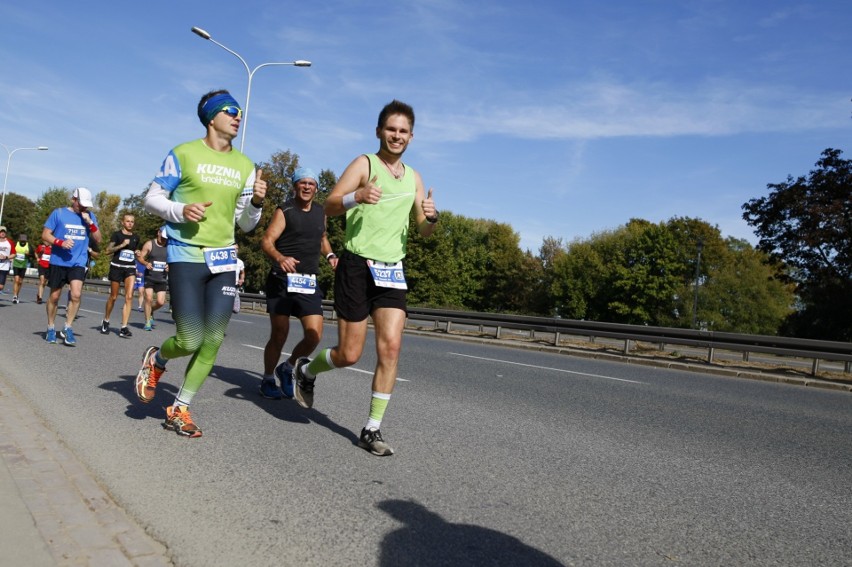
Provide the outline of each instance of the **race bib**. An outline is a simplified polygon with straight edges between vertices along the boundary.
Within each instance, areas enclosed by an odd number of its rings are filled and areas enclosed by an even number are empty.
[[[17,253],[15,259],[18,261],[22,261],[26,259],[26,258],[25,254],[19,253]]]
[[[402,289],[407,289],[407,285],[405,280],[402,260],[395,263],[388,263],[371,260],[366,260],[371,272],[375,285],[379,287]]]
[[[290,293],[314,294],[316,290],[316,275],[310,274],[287,273],[287,291]]]
[[[237,256],[235,248],[231,246],[220,248],[203,248],[204,259],[211,273],[234,272],[237,268]]]
[[[134,251],[126,249],[122,249],[119,255],[119,260],[123,262],[131,262],[135,260],[135,256]]]
[[[152,261],[152,271],[157,272],[164,272],[166,268],[167,264],[167,262],[158,261],[154,261],[153,263]]]
[[[49,262],[51,257],[51,255],[49,254],[43,254],[41,257],[42,261]]]

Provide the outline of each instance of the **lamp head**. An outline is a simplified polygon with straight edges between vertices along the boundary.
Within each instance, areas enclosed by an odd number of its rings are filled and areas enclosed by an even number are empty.
[[[210,40],[211,39],[211,35],[209,33],[202,29],[198,27],[192,27],[191,30],[192,32],[206,40]]]

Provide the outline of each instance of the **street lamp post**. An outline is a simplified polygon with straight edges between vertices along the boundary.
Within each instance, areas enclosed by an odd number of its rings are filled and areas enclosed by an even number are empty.
[[[698,296],[700,269],[701,256],[704,244],[703,238],[699,238],[696,245],[697,247],[697,256],[695,274],[693,309],[693,319],[692,324],[693,328],[697,328],[697,318]]]
[[[244,66],[248,76],[247,91],[242,115],[240,151],[243,151],[245,139],[251,90],[252,80],[256,71],[263,67],[272,66],[286,66],[309,67],[313,64],[309,61],[303,60],[297,60],[290,62],[272,62],[260,64],[251,70],[245,59],[236,52],[224,45],[213,39],[211,35],[206,31],[198,27],[194,27],[190,30],[203,39],[210,41],[224,49],[239,59]]]
[[[16,148],[11,150],[4,144],[0,144],[7,153],[7,161],[2,192],[2,198],[0,201],[0,224],[2,224],[2,219],[5,202],[8,177],[12,156],[15,152],[23,150],[34,150],[45,151],[49,148],[45,146]]]

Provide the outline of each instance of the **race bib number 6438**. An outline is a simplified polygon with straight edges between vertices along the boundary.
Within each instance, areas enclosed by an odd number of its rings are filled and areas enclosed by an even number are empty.
[[[211,273],[234,272],[237,268],[237,256],[235,248],[232,246],[219,248],[203,248],[205,262]]]

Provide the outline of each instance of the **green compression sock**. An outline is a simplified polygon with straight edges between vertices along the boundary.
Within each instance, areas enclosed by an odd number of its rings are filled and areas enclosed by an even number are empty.
[[[325,348],[303,369],[304,374],[309,378],[315,378],[320,373],[334,369],[335,367],[331,359],[331,348]]]
[[[391,395],[374,391],[372,393],[369,418],[365,429],[379,429]]]

